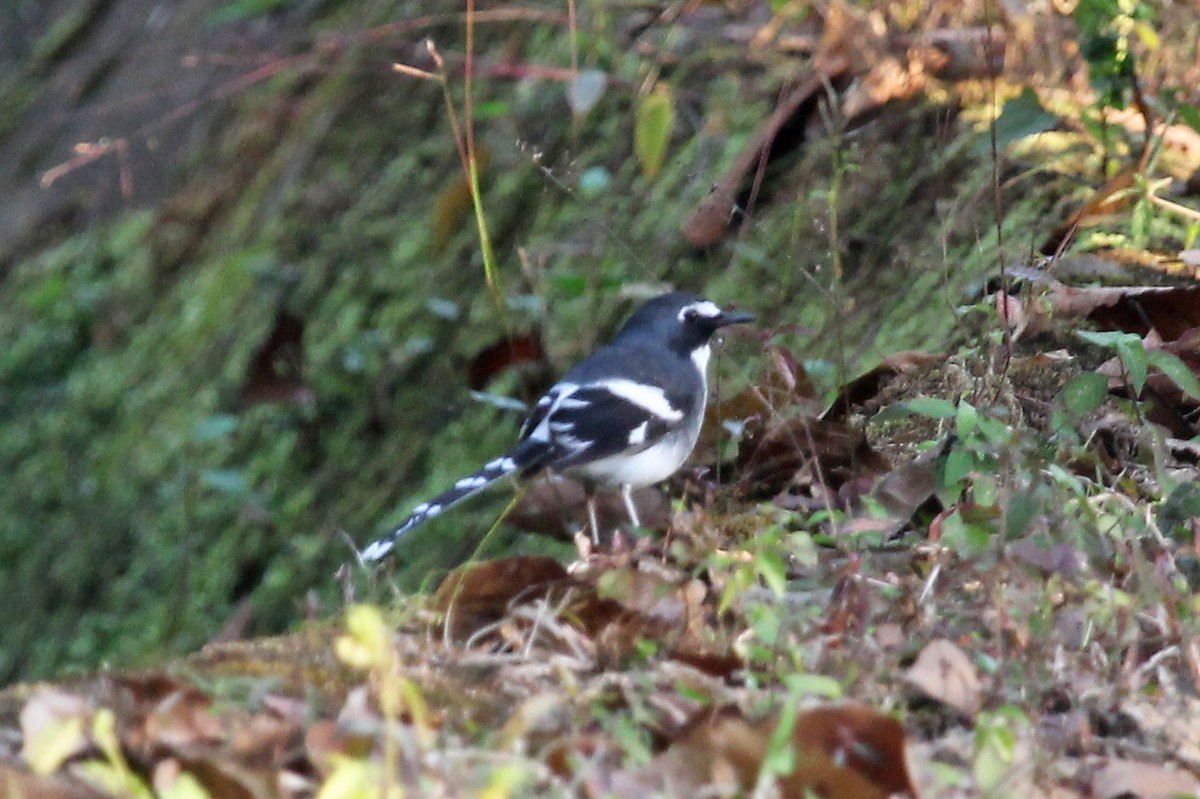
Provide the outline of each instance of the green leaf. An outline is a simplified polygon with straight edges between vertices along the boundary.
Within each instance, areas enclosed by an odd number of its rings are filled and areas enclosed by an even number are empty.
[[[642,168],[643,174],[647,180],[653,180],[664,164],[668,142],[675,118],[675,111],[673,99],[668,88],[660,84],[652,93],[644,98],[637,109],[635,131],[635,153]]]
[[[1194,130],[1200,132],[1200,109],[1187,103],[1180,103],[1173,107],[1182,121]]]
[[[1015,538],[1027,529],[1040,507],[1039,501],[1028,492],[1019,492],[1013,494],[1006,508],[1005,521],[1005,534],[1008,539]]]
[[[959,485],[966,476],[973,468],[975,464],[975,459],[973,454],[961,448],[955,448],[947,455],[943,472],[943,488],[949,488]]]
[[[1150,227],[1154,214],[1153,204],[1143,196],[1134,206],[1131,213],[1130,227],[1132,246],[1137,249],[1146,249],[1149,240]]]
[[[204,485],[215,490],[220,493],[237,496],[243,495],[247,492],[248,488],[244,473],[240,470],[226,469],[212,469],[202,471],[199,476],[200,482]]]
[[[763,550],[758,552],[755,558],[755,565],[758,572],[771,590],[778,596],[782,597],[786,592],[786,576],[787,570],[786,563],[776,552]]]
[[[904,406],[912,413],[931,418],[951,418],[956,416],[957,410],[955,403],[939,398],[920,397],[905,402]]]
[[[68,758],[78,753],[86,744],[84,733],[85,719],[79,714],[56,719],[47,724],[25,740],[22,755],[26,762],[35,774],[45,776],[57,771]]]
[[[1076,331],[1076,335],[1084,340],[1097,345],[1114,349],[1124,365],[1131,385],[1136,394],[1140,394],[1145,384],[1149,365],[1147,354],[1141,339],[1138,335],[1121,331]]]
[[[1159,510],[1159,524],[1167,534],[1185,541],[1191,537],[1190,525],[1184,524],[1191,519],[1200,517],[1200,487],[1193,483],[1181,483],[1166,497]]]
[[[964,401],[959,403],[956,415],[956,432],[959,438],[966,439],[976,428],[979,421],[979,415],[977,409],[968,402]]]
[[[839,681],[826,675],[803,673],[785,675],[783,679],[790,695],[794,697],[805,696],[817,696],[832,699],[841,699],[845,693]]]
[[[1145,353],[1149,363],[1163,373],[1183,391],[1191,397],[1200,399],[1200,381],[1183,360],[1172,354],[1161,350],[1156,350]]]
[[[1134,334],[1121,331],[1081,331],[1075,331],[1076,336],[1090,343],[1100,346],[1114,349],[1123,342],[1129,339],[1141,340]]]
[[[291,0],[235,0],[224,5],[209,14],[206,22],[210,25],[215,26],[257,17],[284,8]]]
[[[1134,336],[1132,340],[1125,340],[1117,345],[1117,352],[1125,366],[1135,395],[1141,395],[1147,378],[1149,365],[1146,351],[1140,339]]]
[[[238,416],[231,414],[213,414],[197,422],[193,428],[192,437],[195,442],[202,443],[217,441],[231,434],[236,428],[238,424]]]
[[[995,122],[995,131],[997,147],[1002,148],[1019,139],[1052,129],[1058,122],[1057,117],[1047,111],[1041,104],[1033,90],[1027,86],[1020,95],[1006,102],[1002,112]]]
[[[1108,378],[1103,375],[1093,372],[1078,374],[1064,388],[1061,395],[1066,408],[1073,414],[1077,416],[1083,416],[1095,412],[1107,398],[1108,392]]]

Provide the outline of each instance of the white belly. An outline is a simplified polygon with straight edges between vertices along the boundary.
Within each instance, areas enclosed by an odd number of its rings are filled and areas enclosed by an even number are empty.
[[[571,469],[576,473],[591,481],[610,486],[623,486],[641,487],[654,484],[666,479],[677,471],[687,459],[695,445],[699,430],[699,424],[695,430],[682,429],[634,455],[611,456]]]

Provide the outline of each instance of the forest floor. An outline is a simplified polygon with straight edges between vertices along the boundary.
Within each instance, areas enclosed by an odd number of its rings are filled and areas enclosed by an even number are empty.
[[[966,234],[946,222],[940,241],[839,240],[838,200],[871,207],[870,189],[850,173],[883,169],[885,144],[843,172],[835,165],[817,201],[833,207],[824,301],[839,310],[816,321],[828,358],[799,358],[784,298],[755,333],[731,334],[728,348],[756,364],[714,401],[693,464],[652,497],[645,530],[615,533],[596,546],[577,532],[578,495],[563,483],[539,482],[521,491],[507,518],[529,534],[569,542],[558,553],[470,559],[425,595],[393,586],[390,573],[347,566],[338,608],[286,635],[237,639],[243,628],[231,618],[222,637],[184,657],[11,686],[0,692],[0,795],[19,797],[274,797],[527,796],[1036,797],[1200,797],[1200,249],[1200,131],[1196,109],[1196,23],[1173,5],[1081,2],[1075,15],[1012,13],[992,29],[963,13],[908,26],[896,14],[830,8],[795,22],[785,13],[722,17],[688,6],[653,43],[661,65],[686,57],[693,37],[716,36],[729,48],[764,42],[807,56],[807,76],[789,83],[676,229],[686,248],[710,250],[755,230],[732,225],[729,207],[786,206],[778,173],[831,134],[916,135],[953,165],[963,128],[982,123],[985,168],[968,205],[994,223]],[[883,299],[852,291],[871,279],[842,264],[871,258],[880,253],[983,252],[965,291],[935,302],[942,347],[891,348],[850,380],[831,331],[840,310],[885,342],[893,329],[861,317]],[[664,91],[646,91],[634,119],[638,179],[658,168],[679,108]],[[468,347],[481,386],[549,367],[539,339],[529,349]],[[271,401],[309,401],[317,366],[306,377],[257,374]],[[1038,257],[1005,261],[1000,241],[1040,212]],[[961,219],[961,207],[941,193],[921,208]],[[467,217],[469,183],[441,198]],[[1006,101],[992,124],[982,104],[999,85]],[[887,301],[923,304],[916,278]],[[1099,96],[1090,80],[1105,71],[1119,91]],[[991,75],[995,48],[1007,53],[1000,80]],[[486,530],[451,519],[475,543]],[[572,77],[573,102],[595,87]],[[1000,206],[1026,194],[1012,217]]]

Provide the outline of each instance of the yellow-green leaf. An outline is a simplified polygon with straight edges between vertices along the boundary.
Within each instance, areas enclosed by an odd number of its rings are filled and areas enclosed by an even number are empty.
[[[84,732],[84,718],[80,716],[71,716],[52,720],[24,741],[22,755],[25,761],[36,774],[47,775],[57,771],[68,758],[80,751],[86,743]]]
[[[378,609],[372,606],[359,604],[348,608],[346,614],[347,635],[341,636],[335,641],[335,651],[340,660],[349,665],[361,668],[379,668],[388,664],[390,656],[391,633]]]
[[[646,180],[653,180],[664,164],[668,144],[675,117],[675,110],[672,96],[666,86],[660,85],[650,94],[643,98],[637,110],[635,133],[635,152]]]
[[[72,772],[103,792],[113,796],[125,799],[155,799],[153,793],[146,783],[125,769],[100,760],[91,760],[79,764]]]
[[[211,795],[199,780],[193,775],[187,772],[182,772],[169,786],[159,787],[158,799],[212,799]]]

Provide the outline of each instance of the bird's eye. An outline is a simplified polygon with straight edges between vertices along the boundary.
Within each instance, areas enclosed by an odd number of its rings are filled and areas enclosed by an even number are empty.
[[[683,317],[685,322],[693,323],[700,317],[697,311],[693,309],[685,310]]]

